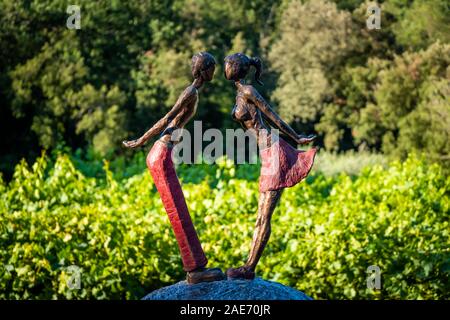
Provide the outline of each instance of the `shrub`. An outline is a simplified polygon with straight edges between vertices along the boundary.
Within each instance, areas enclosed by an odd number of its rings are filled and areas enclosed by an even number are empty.
[[[449,299],[449,179],[438,165],[428,165],[420,159],[410,158],[405,163],[394,162],[387,169],[380,166],[367,167],[356,177],[344,175],[328,177],[316,172],[298,185],[285,191],[273,219],[272,235],[257,270],[260,276],[294,286],[315,298],[402,299]],[[16,167],[12,183],[0,182],[0,297],[4,299],[135,299],[154,289],[181,280],[184,276],[174,235],[148,171],[117,181],[105,161],[106,179],[87,178],[77,170],[67,155],[60,155],[52,165],[44,154],[30,169],[24,161]],[[191,213],[211,266],[230,267],[243,263],[249,250],[257,208],[257,166],[242,165],[236,168],[230,161],[222,160],[215,166],[181,166],[178,170]],[[371,264],[381,267],[382,288],[378,293],[366,288],[366,270]],[[81,289],[72,291],[67,285],[71,264],[81,269]]]

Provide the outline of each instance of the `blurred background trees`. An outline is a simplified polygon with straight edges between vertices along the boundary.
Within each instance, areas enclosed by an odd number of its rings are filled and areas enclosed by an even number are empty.
[[[192,54],[205,49],[215,55],[218,65],[214,81],[202,89],[197,119],[204,121],[203,128],[237,128],[229,115],[234,102],[234,87],[223,78],[222,62],[225,55],[237,51],[262,57],[265,65],[264,87],[256,87],[297,130],[307,133],[317,132],[321,135],[318,144],[332,151],[358,150],[365,149],[403,158],[411,151],[425,152],[430,160],[448,163],[449,155],[450,108],[449,97],[450,24],[449,5],[446,0],[381,1],[381,30],[370,30],[366,28],[368,2],[353,0],[338,1],[262,0],[221,0],[77,1],[81,8],[81,30],[69,30],[66,26],[68,0],[0,0],[0,171],[10,175],[15,164],[23,157],[33,160],[43,148],[52,149],[64,146],[73,150],[93,150],[102,156],[109,157],[125,152],[120,148],[120,140],[140,135],[170,108],[180,92],[191,80],[189,65]]]

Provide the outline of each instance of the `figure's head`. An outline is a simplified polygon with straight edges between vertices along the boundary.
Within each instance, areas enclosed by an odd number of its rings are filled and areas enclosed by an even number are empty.
[[[205,81],[211,81],[213,77],[215,69],[215,65],[216,63],[214,57],[210,53],[206,52],[202,52],[195,54],[192,58],[191,68],[194,79],[201,78]]]
[[[238,81],[244,79],[247,75],[251,66],[255,67],[256,71],[255,74],[255,78],[256,82],[262,85],[260,78],[262,71],[262,61],[258,58],[250,58],[245,55],[241,53],[236,53],[226,57],[225,60],[224,71],[226,79],[229,80]]]

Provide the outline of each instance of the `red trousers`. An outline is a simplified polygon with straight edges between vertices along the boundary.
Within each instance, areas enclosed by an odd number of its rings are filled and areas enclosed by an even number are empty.
[[[172,160],[172,148],[160,141],[157,141],[149,152],[146,162],[167,213],[177,240],[183,263],[183,269],[187,272],[207,265],[207,260],[192,222],[181,187]]]

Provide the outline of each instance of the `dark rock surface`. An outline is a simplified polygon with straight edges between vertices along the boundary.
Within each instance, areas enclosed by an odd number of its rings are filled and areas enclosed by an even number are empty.
[[[145,300],[313,300],[308,296],[293,288],[285,286],[279,283],[262,280],[260,277],[253,280],[226,280],[222,281],[206,282],[193,285],[189,285],[186,281],[181,281],[173,285],[161,288],[150,293],[142,299]]]

